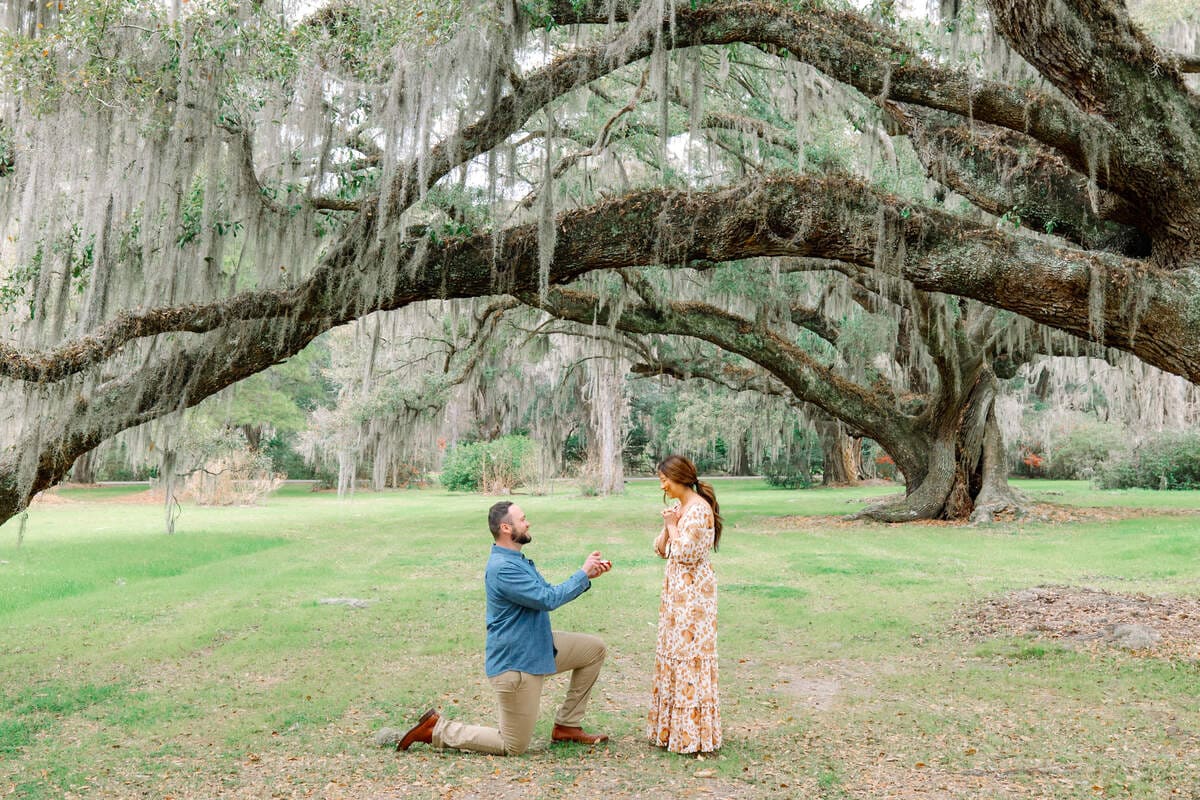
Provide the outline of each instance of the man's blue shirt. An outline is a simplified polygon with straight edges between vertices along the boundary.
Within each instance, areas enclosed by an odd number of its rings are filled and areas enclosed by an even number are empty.
[[[513,669],[536,675],[555,674],[555,657],[549,612],[576,598],[590,587],[590,581],[582,568],[558,586],[549,584],[536,569],[533,562],[517,551],[493,544],[485,575],[487,610],[486,621],[487,631],[485,669],[488,678]]]

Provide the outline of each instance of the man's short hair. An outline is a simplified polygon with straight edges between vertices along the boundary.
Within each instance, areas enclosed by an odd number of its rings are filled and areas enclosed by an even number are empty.
[[[489,527],[494,539],[498,538],[500,531],[500,524],[510,522],[509,515],[510,508],[515,503],[511,501],[501,501],[496,503],[490,508],[488,518]]]

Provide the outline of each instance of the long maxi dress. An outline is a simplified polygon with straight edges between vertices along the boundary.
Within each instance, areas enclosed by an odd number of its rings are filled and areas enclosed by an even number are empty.
[[[677,537],[670,542],[660,607],[652,697],[648,721],[648,734],[653,744],[677,753],[710,752],[720,748],[722,741],[718,684],[717,622],[717,580],[708,557],[715,541],[711,509],[704,502],[694,502],[683,513],[677,524]]]

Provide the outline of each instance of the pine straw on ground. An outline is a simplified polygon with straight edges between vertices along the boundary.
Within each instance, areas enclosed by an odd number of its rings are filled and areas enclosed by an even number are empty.
[[[1108,522],[1149,517],[1180,516],[1200,516],[1200,510],[1126,507],[1085,507],[1044,503],[1031,503],[1025,509],[1023,516],[1016,518],[1010,513],[998,515],[993,524],[1006,525],[1030,523],[1057,524],[1069,524],[1085,522]],[[769,532],[785,531],[810,532],[820,529],[876,526],[884,528],[893,524],[838,515],[821,516],[784,516],[764,517],[755,521],[756,525]],[[941,520],[925,519],[902,523],[911,526],[944,527],[966,527],[976,525],[968,520]],[[877,498],[860,498],[850,502],[864,504]]]
[[[73,498],[61,495],[58,490],[64,488],[98,488],[94,485],[76,484],[63,484],[39,493],[32,498],[31,506],[54,506],[81,503],[144,505],[162,505],[165,500],[165,490],[160,487],[151,488],[103,497]]]
[[[1119,625],[1140,625],[1151,629],[1161,637],[1156,643],[1142,650],[1132,651],[1139,655],[1165,658],[1200,659],[1200,598],[1154,597],[1142,594],[1120,594],[1092,588],[1064,586],[1041,586],[1012,592],[972,607],[955,627],[972,638],[990,638],[1002,635],[1028,635],[1052,640],[1073,648],[1099,649],[1111,645],[1114,631]]]

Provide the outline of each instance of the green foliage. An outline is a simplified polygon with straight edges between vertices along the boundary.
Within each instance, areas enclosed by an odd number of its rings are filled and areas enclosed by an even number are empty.
[[[129,451],[128,445],[120,438],[101,445],[96,451],[97,461],[95,465],[95,480],[100,481],[146,481],[157,476],[157,466],[138,462]]]
[[[72,291],[79,295],[86,287],[94,259],[94,240],[81,241],[81,228],[77,225],[72,225],[64,236],[49,242],[39,241],[28,263],[15,265],[0,283],[0,314],[9,311],[24,298],[28,297],[28,309],[31,320],[45,313],[44,301],[39,304],[33,287],[38,283],[44,269],[59,270],[70,277]]]
[[[178,222],[179,232],[176,237],[176,245],[182,247],[197,242],[205,231],[201,229],[205,207],[204,179],[201,175],[193,180],[192,188],[187,200],[181,209]],[[217,207],[209,210],[212,218],[208,225],[219,236],[231,235],[236,237],[244,227],[243,221],[229,218],[227,210],[218,202],[223,193],[219,193],[211,202],[217,203]]]
[[[1119,453],[1101,466],[1099,476],[1100,484],[1105,488],[1195,489],[1200,488],[1200,432],[1164,432],[1148,439],[1128,453]]]
[[[262,108],[271,96],[292,92],[302,61],[313,58],[355,79],[380,79],[394,66],[393,49],[400,44],[431,46],[452,35],[462,13],[461,3],[424,0],[400,4],[374,0],[337,6],[296,18],[256,3],[252,17],[247,19],[248,5],[238,0],[205,0],[189,4],[186,22],[169,20],[168,5],[129,0],[86,0],[61,4],[53,22],[32,36],[8,28],[0,29],[0,79],[24,95],[32,112],[47,111],[61,102],[95,104],[146,116],[147,132],[171,124],[174,100],[198,85],[215,87],[219,104],[211,111],[230,128],[238,128],[251,112]]]
[[[1128,433],[1119,426],[1097,422],[1088,422],[1072,429],[1051,446],[1049,461],[1045,468],[1046,477],[1057,479],[1092,479],[1111,457],[1128,449]]]
[[[300,51],[311,51],[321,60],[358,79],[376,79],[387,74],[394,65],[393,54],[397,46],[417,46],[432,47],[451,38],[461,22],[464,5],[460,0],[413,0],[399,4],[388,0],[366,0],[361,2],[339,4],[311,16],[306,23],[292,28],[288,33],[295,48]]]
[[[808,464],[791,459],[781,458],[764,462],[761,469],[764,478],[769,485],[776,488],[790,489],[810,488],[813,484],[813,478]]]
[[[17,265],[11,269],[0,284],[0,313],[7,312],[18,304],[27,293],[31,294],[29,302],[29,314],[31,318],[36,317],[31,291],[31,287],[37,280],[41,272],[43,257],[43,249],[39,246],[28,264]],[[12,327],[16,325],[14,320]]]
[[[0,178],[3,178],[10,174],[15,163],[15,153],[13,148],[12,133],[11,129],[6,125],[0,123]]]
[[[524,435],[510,435],[486,442],[462,443],[457,445],[447,453],[441,475],[441,484],[451,491],[500,491],[515,488],[524,482],[524,473],[533,453],[533,442]]]
[[[336,474],[320,472],[306,462],[302,456],[295,450],[296,438],[293,433],[277,433],[263,445],[263,451],[270,460],[272,471],[281,473],[294,480],[317,480],[329,485],[336,485]]]
[[[224,404],[217,402],[213,410],[225,424],[236,426],[262,426],[269,427],[278,432],[294,433],[304,428],[306,421],[303,409],[292,394],[280,387],[282,374],[275,371],[281,367],[277,367],[252,376],[235,385],[232,398]],[[305,391],[307,387],[297,385],[292,387],[295,392]]]

